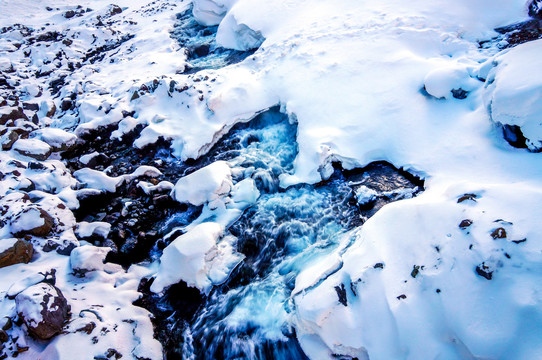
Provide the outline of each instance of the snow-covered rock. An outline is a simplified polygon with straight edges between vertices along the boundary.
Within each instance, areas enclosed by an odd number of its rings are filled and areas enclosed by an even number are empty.
[[[45,142],[38,139],[19,139],[13,144],[11,148],[22,155],[36,159],[42,161],[47,159],[51,153],[53,148]]]
[[[87,188],[114,193],[119,185],[125,180],[122,176],[116,177],[111,177],[104,173],[104,172],[88,168],[84,168],[74,172],[73,175],[77,180],[84,184]]]
[[[105,239],[107,238],[111,229],[111,224],[106,222],[87,222],[83,221],[78,223],[75,232],[78,237],[84,238],[88,237],[95,236]]]
[[[53,151],[62,151],[67,150],[75,145],[77,141],[77,136],[64,130],[57,128],[47,128],[43,128],[35,131],[30,135],[46,143],[51,147]]]
[[[45,236],[50,232],[54,224],[54,221],[50,214],[41,208],[37,207],[29,207],[24,210],[14,218],[11,223],[11,232],[16,236],[23,236],[27,234],[31,234],[37,236]]]
[[[233,246],[233,240],[230,236],[219,242],[224,230],[222,226],[213,222],[207,222],[198,225],[173,241],[164,251],[160,259],[160,267],[156,277],[151,287],[151,292],[160,293],[165,288],[182,280],[189,285],[197,288],[204,292],[208,292],[212,286],[223,282],[236,265],[242,260],[243,256],[237,253]]]
[[[490,72],[487,80],[486,101],[492,120],[499,124],[517,127],[521,130],[522,135],[526,138],[525,145],[532,151],[542,151],[542,79],[536,75],[542,65],[542,39],[520,45],[503,54],[496,57],[494,61],[496,65]],[[512,143],[520,139],[510,139]]]
[[[16,303],[17,313],[21,316],[32,335],[40,339],[45,340],[49,339],[59,333],[68,317],[68,306],[67,301],[60,290],[54,286],[47,283],[41,283],[32,286],[17,295],[15,299]]]
[[[105,270],[105,264],[104,264],[106,255],[112,250],[107,247],[98,247],[90,245],[84,245],[74,249],[70,255],[70,263],[72,270],[76,273],[83,275],[88,272],[100,270]]]
[[[179,202],[190,203],[197,206],[212,201],[229,194],[233,187],[231,169],[225,161],[217,161],[178,180],[172,192],[172,197]]]

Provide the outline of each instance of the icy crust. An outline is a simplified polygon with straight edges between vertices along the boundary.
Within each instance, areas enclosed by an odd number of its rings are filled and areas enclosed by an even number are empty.
[[[541,349],[537,334],[541,331],[540,282],[541,245],[538,239],[542,229],[531,220],[540,216],[542,193],[539,188],[528,186],[462,184],[450,187],[429,190],[417,198],[388,205],[351,235],[357,240],[345,251],[339,250],[308,268],[297,277],[293,298],[296,310],[294,320],[298,338],[307,356],[316,359],[332,359],[340,356],[364,359],[442,358],[451,359],[478,358],[504,358],[527,359],[539,356]]]
[[[542,65],[542,39],[520,45],[501,55],[496,56],[492,63],[493,67],[489,72],[485,96],[491,119],[497,123],[504,125],[518,126],[526,139],[526,145],[530,151],[542,151],[542,128],[541,124],[542,104],[542,79],[535,75],[539,72]]]

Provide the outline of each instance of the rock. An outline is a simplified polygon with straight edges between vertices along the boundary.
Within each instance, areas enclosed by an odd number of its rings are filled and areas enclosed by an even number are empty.
[[[64,17],[68,19],[74,17],[75,15],[75,11],[73,10],[69,10],[64,13]]]
[[[24,240],[20,239],[10,238],[12,239],[4,239],[0,240],[0,250],[3,250],[0,254],[0,268],[8,266],[19,263],[28,263],[31,259],[33,255],[33,248],[32,244]]]
[[[12,108],[0,109],[0,125],[5,125],[9,120],[13,120],[14,121],[21,118],[28,120],[28,118],[24,113],[22,108],[20,107],[16,107],[18,108]]]
[[[542,1],[540,0],[532,0],[528,8],[529,10],[528,14],[532,17],[538,19],[542,19]]]
[[[123,10],[118,5],[112,4],[109,12],[110,16],[114,16],[114,15],[122,13]]]
[[[48,144],[40,140],[36,139],[18,139],[11,148],[22,155],[30,157],[40,161],[45,161],[50,155],[53,149]]]
[[[48,127],[50,128],[45,128],[34,131],[31,136],[44,142],[50,146],[53,151],[65,151],[73,148],[77,141],[77,136],[64,130],[57,128],[52,128]]]
[[[8,129],[4,134],[0,136],[0,143],[2,147],[3,148],[1,149],[6,151],[11,149],[13,145],[19,138],[19,136],[16,131],[11,130],[13,129]]]
[[[491,236],[494,239],[502,239],[507,237],[507,234],[505,229],[501,227],[502,228],[497,228],[492,231]]]
[[[48,234],[51,230],[54,224],[54,220],[47,212],[40,208],[36,207],[31,207],[22,211],[11,223],[11,231],[15,236],[20,237],[28,234],[42,237]]]
[[[473,222],[473,221],[469,219],[463,219],[459,225],[460,230],[461,229],[465,229],[471,226]]]
[[[45,340],[49,339],[59,333],[68,317],[68,312],[69,308],[66,299],[58,288],[50,284],[44,283],[39,283],[28,288],[15,297],[17,313],[21,316],[28,329],[29,333],[38,339]]]
[[[104,270],[105,265],[104,262],[105,258],[111,249],[107,247],[98,247],[90,245],[85,245],[76,248],[71,252],[70,257],[70,264],[74,273],[79,274],[83,276],[88,272],[100,270]]]

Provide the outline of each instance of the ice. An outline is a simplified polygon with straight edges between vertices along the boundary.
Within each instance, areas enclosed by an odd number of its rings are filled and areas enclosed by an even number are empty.
[[[100,154],[96,151],[92,152],[92,153],[81,156],[79,159],[80,162],[85,165],[89,165],[87,164],[94,158]]]
[[[200,205],[217,199],[230,193],[232,187],[231,170],[228,164],[223,161],[217,161],[178,180],[172,192],[172,197],[179,202],[186,202],[195,205]]]

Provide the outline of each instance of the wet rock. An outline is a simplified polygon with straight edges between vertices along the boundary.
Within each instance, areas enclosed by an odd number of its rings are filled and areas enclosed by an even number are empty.
[[[40,140],[36,139],[18,139],[12,146],[12,150],[14,150],[22,155],[30,157],[37,160],[42,161],[46,160],[52,152],[52,148],[46,143]]]
[[[49,339],[59,333],[68,317],[68,312],[69,308],[66,299],[58,288],[50,284],[45,283],[42,283],[31,286],[19,294],[15,299],[17,312],[22,318],[27,327],[30,334],[39,339],[44,340]]]
[[[33,253],[33,248],[32,244],[24,240],[20,239],[13,239],[4,239],[0,240],[0,248],[4,250],[0,254],[0,268],[8,266],[19,263],[27,263],[31,260]]]
[[[26,235],[33,235],[42,237],[46,235],[51,231],[54,224],[53,218],[43,209],[36,207],[31,207],[22,211],[11,223],[11,230],[14,235],[18,237],[22,237]]]

